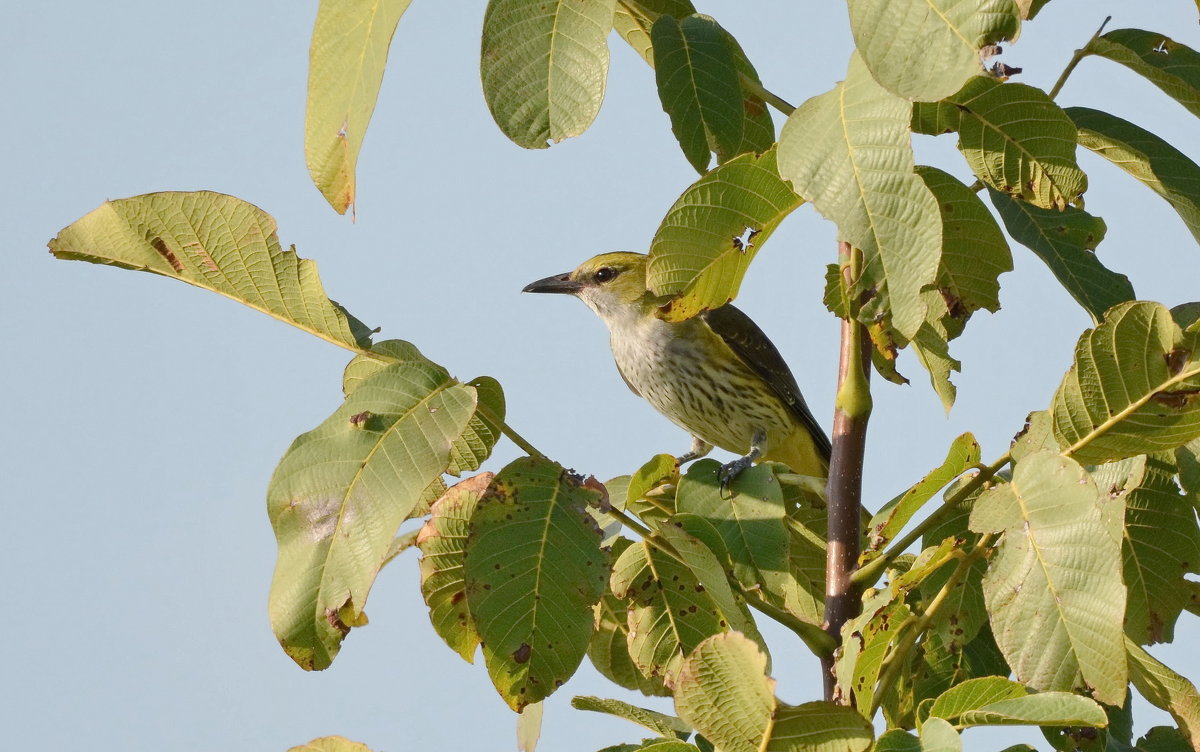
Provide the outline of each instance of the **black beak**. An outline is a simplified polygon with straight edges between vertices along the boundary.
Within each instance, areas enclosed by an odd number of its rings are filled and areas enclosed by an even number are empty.
[[[576,294],[583,288],[582,284],[569,278],[569,273],[563,273],[538,280],[526,285],[521,292],[536,293]]]

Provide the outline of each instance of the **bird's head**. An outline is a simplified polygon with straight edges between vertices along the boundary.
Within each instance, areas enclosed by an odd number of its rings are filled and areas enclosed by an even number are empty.
[[[537,280],[523,288],[523,292],[571,294],[579,298],[607,322],[626,315],[641,315],[650,310],[654,303],[646,287],[646,271],[648,258],[645,254],[629,252],[612,252],[598,255],[584,262],[573,271]]]

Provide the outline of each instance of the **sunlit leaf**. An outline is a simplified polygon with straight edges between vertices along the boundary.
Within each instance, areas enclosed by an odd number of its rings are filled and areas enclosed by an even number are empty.
[[[633,661],[630,652],[630,634],[627,602],[607,592],[595,606],[595,630],[589,643],[587,654],[594,667],[604,676],[619,686],[651,696],[670,696],[670,691],[665,687],[661,677],[647,677]],[[618,538],[612,545],[612,556],[615,562],[631,543],[628,539]]]
[[[863,713],[868,712],[872,705],[877,682],[887,650],[902,623],[912,612],[902,597],[898,598],[887,590],[864,597],[862,613],[846,621],[842,628],[842,650],[835,663],[837,685],[842,697],[853,697],[853,706]]]
[[[527,457],[515,460],[497,474],[489,490],[472,515],[465,553],[466,602],[476,625],[490,677],[503,698],[515,711],[545,698],[573,674],[585,654],[593,629],[593,607],[603,594],[608,570],[607,554],[600,549],[601,531],[585,510],[600,494],[551,461]]]
[[[612,27],[615,0],[489,0],[484,19],[481,52],[481,75],[485,100],[498,126],[513,143],[534,150],[582,133],[595,120],[604,96],[609,60],[607,36]]]
[[[691,727],[679,718],[629,704],[619,700],[587,696],[577,696],[571,699],[571,706],[575,709],[607,714],[630,721],[669,739],[673,737],[686,740],[691,731]]]
[[[314,739],[307,743],[290,748],[287,752],[372,752],[366,745],[348,740],[339,736],[330,736]]]
[[[780,135],[779,174],[792,182],[796,192],[815,205],[822,215],[837,224],[840,239],[863,251],[865,267],[850,292],[853,299],[874,295],[857,315],[866,323],[890,312],[893,326],[907,339],[913,339],[927,316],[920,290],[936,281],[940,253],[941,221],[936,200],[916,173],[910,139],[911,104],[877,84],[857,54],[852,56],[846,80],[831,91],[808,100],[790,116]]]
[[[662,15],[670,15],[677,19],[683,18],[698,12],[690,0],[618,0],[614,17],[614,28],[639,55],[650,65],[654,66],[654,56],[650,33],[653,23]]]
[[[974,173],[985,183],[1000,192],[1047,209],[1061,209],[1076,201],[1087,187],[1086,177],[1075,162],[1077,130],[1070,118],[1040,89],[1018,83],[1002,83],[990,76],[979,76],[972,79],[958,92],[939,102],[914,104],[912,130],[928,134],[958,132],[960,149]]]
[[[871,723],[852,708],[821,701],[810,702],[795,706],[788,705],[777,701],[768,738],[765,744],[760,746],[763,752],[864,752],[871,747],[874,732]]]
[[[1170,203],[1195,238],[1200,242],[1200,167],[1185,154],[1157,136],[1132,123],[1105,112],[1083,107],[1072,107],[1065,110],[1079,128],[1079,144],[1104,157],[1139,180]]]
[[[740,156],[712,170],[687,189],[669,210],[656,232],[650,248],[647,285],[655,294],[676,296],[664,313],[669,320],[683,320],[708,309],[720,307],[734,298],[751,260],[784,218],[803,202],[778,174],[775,151],[769,151],[760,157],[750,154]]]
[[[1019,681],[1039,691],[1091,688],[1096,698],[1111,705],[1124,701],[1127,681],[1122,637],[1126,595],[1120,572],[1120,514],[1105,513],[1104,499],[1086,472],[1073,461],[1050,451],[1031,454],[1015,465],[1012,481],[982,493],[972,509],[971,528],[978,532],[1004,532],[1004,536],[983,580],[984,597],[997,643]]]
[[[1092,699],[1067,692],[1042,692],[1034,694],[996,701],[961,713],[959,721],[963,726],[1031,725],[1058,727],[1067,726],[1102,727],[1109,723],[1103,708]]]
[[[1095,322],[1099,322],[1109,307],[1134,298],[1134,290],[1126,276],[1107,269],[1096,256],[1095,248],[1104,237],[1107,229],[1103,220],[1075,207],[1068,207],[1061,211],[1042,208],[989,189],[989,195],[1010,235],[1041,258],[1070,295],[1086,309]]]
[[[1090,41],[1084,50],[1090,54],[1101,56],[1122,64],[1143,76],[1186,108],[1194,115],[1200,116],[1200,54],[1187,46],[1159,33],[1138,29],[1115,29]]]
[[[1077,342],[1074,362],[1055,395],[1051,406],[1055,436],[1065,453],[1084,463],[1099,463],[1154,451],[1171,450],[1200,435],[1200,365],[1200,355],[1191,335],[1184,335],[1163,305],[1147,302],[1129,302],[1110,309],[1101,325],[1084,333]]]
[[[1037,14],[1050,0],[1016,0],[1022,19],[1029,20],[1033,19]]]
[[[356,162],[377,99],[392,38],[399,21],[412,0],[322,0],[319,5],[310,48],[308,91],[305,125],[305,156],[311,178],[336,212],[344,213],[356,200]]]
[[[962,752],[962,741],[959,732],[947,722],[942,719],[934,717],[926,720],[920,729],[921,752]]]
[[[298,437],[281,460],[267,489],[268,512],[280,549],[268,605],[272,626],[284,650],[303,668],[320,670],[330,665],[349,629],[364,622],[363,609],[370,588],[386,557],[397,529],[419,503],[427,488],[448,468],[452,443],[463,433],[476,406],[475,389],[455,382],[442,368],[427,362],[410,361],[391,365],[370,375],[348,396],[342,406],[318,427]]]
[[[763,735],[768,731],[775,702],[773,693],[774,681],[766,676],[767,659],[754,642],[737,633],[728,633],[710,637],[699,644],[681,664],[675,689],[675,704],[678,715],[724,752],[758,752]]]
[[[939,717],[949,721],[956,721],[963,713],[983,707],[995,702],[1028,695],[1028,690],[1021,684],[999,676],[991,676],[967,680],[949,689],[937,698],[929,710],[930,717]]]
[[[1020,26],[1017,4],[1012,0],[849,0],[851,30],[858,49],[875,80],[899,96],[914,100],[935,101],[954,94],[973,76],[983,73],[979,49],[996,42],[1017,37]]]
[[[1138,691],[1149,703],[1170,713],[1193,748],[1200,748],[1200,694],[1191,682],[1154,658],[1126,637],[1126,647],[1128,652],[1130,680]]]
[[[314,261],[299,258],[293,249],[283,250],[277,237],[275,219],[257,207],[233,196],[205,191],[157,193],[109,201],[62,230],[48,245],[56,258],[106,264],[168,276],[220,294],[336,344],[355,350],[369,347],[371,331],[325,295]]]

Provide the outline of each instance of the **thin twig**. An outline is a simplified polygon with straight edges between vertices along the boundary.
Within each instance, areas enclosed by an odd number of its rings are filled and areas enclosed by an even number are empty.
[[[1100,26],[1085,45],[1081,48],[1076,50],[1065,68],[1052,88],[1048,93],[1049,99],[1054,99],[1058,95],[1073,71],[1082,59],[1090,53],[1088,49],[1092,41],[1099,37],[1110,20],[1112,16],[1107,16]]]

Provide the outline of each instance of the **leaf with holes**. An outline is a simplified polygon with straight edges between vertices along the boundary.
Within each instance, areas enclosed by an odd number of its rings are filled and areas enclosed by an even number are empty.
[[[1114,30],[1090,41],[1085,48],[1085,52],[1103,57],[1126,66],[1141,75],[1177,101],[1195,115],[1200,116],[1200,53],[1159,33],[1138,29],[1127,28]]]
[[[280,551],[268,601],[272,628],[287,654],[306,670],[319,670],[329,666],[349,628],[365,623],[363,609],[371,585],[387,557],[397,529],[449,465],[452,444],[465,431],[476,404],[475,390],[453,380],[442,368],[426,361],[394,363],[366,378],[324,423],[294,440],[273,474],[267,493],[268,511]]]
[[[851,30],[858,49],[875,80],[899,96],[914,100],[935,101],[954,94],[973,76],[983,74],[979,49],[1003,40],[1016,39],[1020,28],[1017,4],[1012,0],[849,0]]]
[[[682,320],[727,303],[736,296],[743,277],[754,256],[786,216],[803,202],[779,176],[774,150],[759,157],[752,154],[742,155],[714,169],[688,188],[669,210],[656,232],[650,248],[647,276],[647,287],[656,294],[675,296],[663,314],[669,320]]]
[[[393,34],[412,0],[321,0],[311,39],[305,133],[305,156],[311,179],[336,212],[343,214],[355,202],[356,192],[355,172],[358,155],[376,103]]]
[[[1019,681],[1040,691],[1091,688],[1096,698],[1108,704],[1121,704],[1125,698],[1127,675],[1122,644],[1126,594],[1120,571],[1120,512],[1113,513],[1106,505],[1121,503],[1102,495],[1083,468],[1070,459],[1049,451],[1030,454],[1015,465],[1011,483],[995,486],[979,496],[970,515],[972,531],[1005,533],[983,579],[984,598],[997,643]]]
[[[1079,144],[1098,154],[1124,170],[1161,196],[1173,207],[1195,238],[1200,242],[1200,167],[1185,154],[1157,136],[1132,123],[1105,112],[1083,107],[1073,107],[1064,110],[1078,127]]]
[[[1125,275],[1111,271],[1102,264],[1095,254],[1095,248],[1104,237],[1107,229],[1103,220],[1075,207],[1068,207],[1062,211],[1044,209],[1023,201],[1012,198],[989,188],[989,195],[1010,235],[1038,255],[1071,296],[1087,311],[1095,322],[1099,322],[1108,308],[1135,297],[1133,287]]]
[[[779,174],[792,182],[796,192],[815,205],[822,215],[837,224],[840,238],[863,251],[865,267],[850,292],[852,300],[870,298],[857,315],[866,324],[890,312],[893,327],[911,341],[927,316],[921,290],[936,281],[940,252],[941,224],[937,201],[916,173],[910,138],[911,103],[887,91],[875,81],[857,53],[851,59],[846,80],[831,91],[808,100],[793,112],[780,134]]]
[[[1083,463],[1100,463],[1144,453],[1177,448],[1200,435],[1200,357],[1193,334],[1184,334],[1162,305],[1149,302],[1128,302],[1110,309],[1101,325],[1084,333],[1077,342],[1074,361],[1051,402],[1055,438],[1068,455]]]
[[[585,509],[599,500],[599,494],[553,461],[526,457],[515,460],[500,471],[472,516],[464,554],[467,604],[479,635],[488,672],[499,693],[515,711],[550,695],[573,674],[586,653],[594,625],[593,608],[603,595],[608,569],[607,555],[600,547],[601,531]]]
[[[608,34],[612,28],[615,0],[490,0],[484,16],[481,50],[481,76],[485,100],[502,133],[523,148],[538,149],[580,134],[594,121],[603,100],[609,63]]]
[[[333,343],[354,350],[370,348],[371,330],[326,296],[313,261],[299,258],[293,249],[285,251],[280,245],[274,219],[256,206],[232,196],[205,191],[195,192],[164,192],[108,201],[61,231],[48,245],[55,258],[105,264],[170,277],[220,294]]]
[[[1017,83],[1002,83],[988,75],[970,79],[960,91],[939,102],[914,104],[912,123],[913,131],[934,135],[952,132],[959,133],[959,148],[973,171],[983,182],[1001,192],[1047,209],[1062,209],[1078,200],[1087,187],[1087,179],[1075,161],[1077,131],[1070,118],[1040,89]]]

